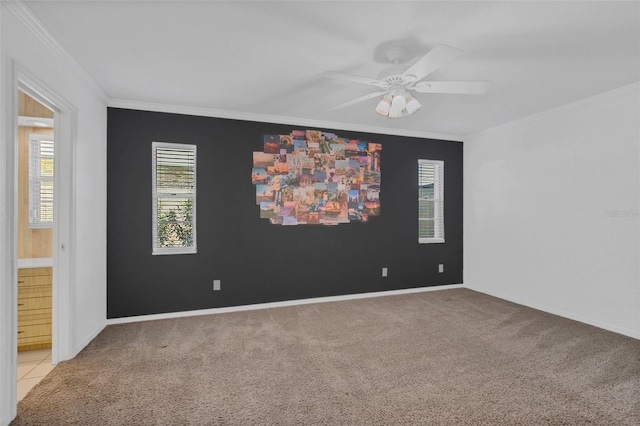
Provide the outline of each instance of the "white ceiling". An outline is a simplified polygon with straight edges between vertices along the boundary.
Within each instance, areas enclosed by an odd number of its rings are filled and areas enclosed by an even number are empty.
[[[32,12],[112,99],[155,103],[285,117],[300,120],[317,120],[357,127],[370,126],[390,131],[433,132],[462,136],[640,81],[640,2],[538,2],[456,2],[343,2],[95,1],[25,1]],[[417,94],[424,107],[413,115],[393,120],[374,113],[375,99],[336,112],[330,107],[378,90],[374,87],[323,78],[319,74],[331,70],[373,77],[386,67],[384,52],[389,47],[400,43],[410,49],[414,61],[440,42],[466,51],[462,56],[430,75],[431,80],[493,80],[491,92],[484,96]]]

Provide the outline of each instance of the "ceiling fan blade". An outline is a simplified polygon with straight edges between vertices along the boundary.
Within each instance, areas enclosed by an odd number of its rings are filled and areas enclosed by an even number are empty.
[[[387,91],[382,91],[380,92],[375,92],[355,99],[338,105],[332,108],[331,109],[331,110],[335,110],[340,109],[368,100],[385,94],[389,92]]]
[[[322,77],[330,78],[340,80],[352,82],[380,87],[385,87],[386,83],[382,81],[365,77],[349,74],[331,71],[328,71],[321,74]]]
[[[477,95],[485,94],[489,89],[492,83],[489,81],[424,81],[416,84],[412,89],[420,93],[432,93],[455,94],[479,94]]]
[[[406,70],[403,74],[403,76],[415,76],[415,80],[420,80],[429,74],[448,63],[463,53],[461,50],[445,45],[438,45],[426,54],[413,65]]]

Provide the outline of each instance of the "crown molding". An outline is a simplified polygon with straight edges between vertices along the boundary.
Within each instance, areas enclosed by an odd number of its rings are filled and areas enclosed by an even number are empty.
[[[3,1],[2,5],[16,17],[27,28],[64,64],[73,70],[77,75],[81,77],[96,94],[101,97],[103,101],[108,102],[110,98],[104,90],[94,79],[59,42],[54,36],[39,20],[22,0],[13,0],[9,1]]]
[[[357,131],[370,133],[445,140],[461,142],[464,138],[460,135],[435,132],[399,129],[354,124],[266,114],[249,113],[202,107],[192,107],[168,104],[112,99],[94,79],[59,42],[53,35],[39,20],[22,0],[1,1],[3,6],[20,20],[60,61],[77,73],[102,100],[112,107],[150,111],[251,121],[335,129],[349,131]]]
[[[115,99],[111,99],[108,103],[108,107],[137,110],[219,118],[269,123],[332,129],[390,135],[422,138],[461,142],[462,136],[435,132],[406,130],[354,124],[302,118],[265,114],[241,112],[210,108],[185,106],[157,103]]]

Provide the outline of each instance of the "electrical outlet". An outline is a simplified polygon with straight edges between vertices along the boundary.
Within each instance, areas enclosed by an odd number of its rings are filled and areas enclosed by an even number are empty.
[[[439,264],[438,267],[438,271],[439,273],[443,273],[444,271],[444,266],[443,264]]]
[[[388,268],[384,267],[382,269],[382,277],[387,277],[388,273]]]
[[[221,290],[221,280],[213,280],[213,290],[216,291]]]

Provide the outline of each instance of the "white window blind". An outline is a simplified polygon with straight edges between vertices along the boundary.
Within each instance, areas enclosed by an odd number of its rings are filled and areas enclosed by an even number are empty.
[[[418,160],[418,239],[419,243],[441,243],[445,241],[444,236],[444,162],[435,160]]]
[[[53,135],[35,134],[29,134],[29,228],[48,228],[53,226],[54,208],[54,142]]]
[[[153,200],[153,254],[183,254],[196,252],[196,146],[192,145],[157,142],[152,142],[152,157],[153,161],[152,174]]]

